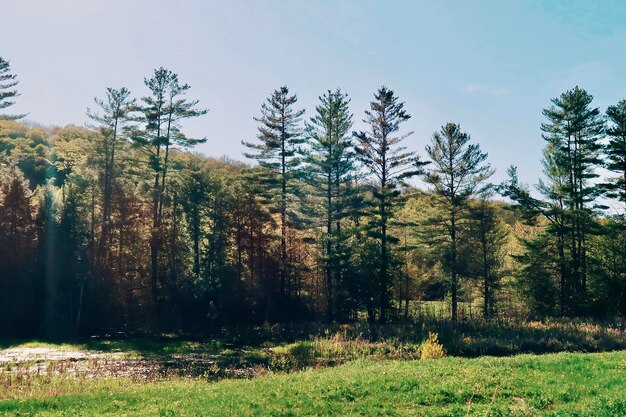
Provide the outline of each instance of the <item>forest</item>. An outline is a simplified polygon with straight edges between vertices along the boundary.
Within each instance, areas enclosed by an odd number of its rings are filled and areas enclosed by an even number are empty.
[[[410,320],[425,314],[436,314],[453,322],[522,320],[561,317],[605,320],[626,315],[626,99],[602,109],[595,106],[593,95],[578,85],[545,102],[540,137],[527,139],[543,142],[543,171],[532,185],[519,182],[513,155],[507,181],[494,184],[488,155],[459,123],[442,121],[442,128],[423,140],[424,149],[407,149],[402,141],[413,133],[403,127],[410,117],[401,93],[384,86],[372,92],[354,92],[372,97],[368,109],[352,109],[350,96],[339,88],[321,92],[315,109],[300,109],[297,94],[284,85],[259,101],[259,113],[246,116],[258,122],[256,137],[242,138],[247,150],[242,161],[204,156],[193,151],[196,144],[220,140],[214,137],[195,138],[185,135],[185,120],[205,116],[210,100],[196,98],[183,76],[161,67],[145,77],[143,92],[111,87],[85,106],[90,122],[87,126],[46,126],[24,121],[27,115],[11,113],[11,107],[19,97],[19,79],[6,59],[0,58],[0,334],[4,337],[72,337],[99,334],[164,334],[208,335],[228,326],[253,326],[268,323],[390,323]],[[424,311],[430,301],[439,301],[437,312]],[[354,121],[363,119],[365,130],[354,130]]]

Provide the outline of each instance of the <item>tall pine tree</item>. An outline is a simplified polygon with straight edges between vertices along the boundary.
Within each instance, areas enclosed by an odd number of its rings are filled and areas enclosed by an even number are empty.
[[[323,260],[326,289],[326,315],[329,322],[334,321],[337,311],[337,287],[341,284],[342,263],[348,255],[346,250],[345,237],[342,233],[341,225],[350,208],[351,190],[355,189],[350,186],[354,179],[355,160],[349,133],[352,126],[352,115],[349,110],[350,99],[338,88],[320,97],[320,103],[316,107],[316,113],[307,125],[307,135],[310,140],[305,160],[307,173],[315,191],[316,201],[313,206],[318,209],[313,213],[316,219],[321,218],[325,232],[322,239],[324,254]]]
[[[181,132],[181,120],[196,117],[206,114],[208,110],[197,108],[198,100],[188,101],[184,96],[191,87],[186,84],[180,84],[177,74],[161,67],[155,70],[152,77],[144,79],[144,83],[150,89],[150,95],[142,98],[144,105],[142,109],[146,125],[144,135],[137,135],[133,137],[135,144],[139,146],[148,154],[149,164],[154,176],[152,191],[152,233],[150,246],[152,302],[155,306],[158,301],[158,287],[159,273],[158,254],[162,239],[162,223],[171,148],[175,146],[183,148],[189,148],[206,141],[206,139],[189,138]]]
[[[547,121],[541,125],[544,140],[550,145],[554,163],[560,172],[566,175],[566,182],[560,190],[566,216],[569,253],[569,277],[576,303],[575,309],[580,311],[580,304],[585,303],[587,295],[587,263],[589,235],[594,232],[595,225],[594,214],[594,201],[602,190],[592,182],[598,177],[597,169],[601,164],[601,139],[606,125],[598,108],[591,107],[593,96],[577,86],[574,89],[567,91],[557,98],[552,99],[552,106],[542,111]]]
[[[256,160],[263,170],[264,175],[261,181],[265,189],[265,193],[271,196],[271,204],[280,215],[280,272],[279,293],[283,300],[288,296],[289,272],[289,265],[287,249],[287,241],[288,227],[290,222],[297,219],[296,200],[298,193],[297,181],[301,164],[301,146],[305,141],[301,125],[302,116],[305,110],[298,110],[294,108],[297,98],[295,94],[291,95],[287,86],[283,86],[273,92],[261,108],[261,116],[255,119],[260,125],[258,129],[258,143],[241,141],[250,151],[243,154],[248,158]]]
[[[446,232],[448,239],[444,264],[450,275],[449,283],[452,303],[452,319],[457,321],[459,281],[459,272],[458,256],[459,244],[458,240],[461,224],[467,217],[468,202],[481,190],[485,180],[491,176],[493,172],[489,165],[484,163],[487,158],[487,154],[481,151],[478,144],[470,144],[470,135],[462,131],[459,124],[448,123],[439,131],[434,133],[431,144],[426,147],[426,151],[433,162],[432,167],[425,177],[425,181],[432,186],[436,200],[442,210]]]
[[[415,152],[408,151],[400,143],[414,132],[398,135],[400,125],[411,117],[404,109],[404,102],[400,102],[393,91],[383,86],[374,95],[374,100],[370,104],[370,109],[365,111],[365,122],[369,127],[369,132],[361,131],[352,133],[356,139],[355,150],[359,159],[374,180],[372,185],[374,204],[370,211],[369,231],[372,237],[379,241],[380,255],[380,266],[378,274],[378,291],[379,319],[382,323],[387,320],[390,307],[392,281],[390,246],[399,240],[388,234],[395,208],[401,200],[401,187],[404,179],[420,174],[423,166]]]
[[[605,149],[606,157],[606,168],[617,175],[606,185],[609,191],[609,196],[615,198],[623,204],[623,214],[626,218],[626,100],[621,100],[620,102],[608,108],[606,113],[610,122],[607,133],[609,140]]]
[[[103,113],[97,113],[88,109],[87,113],[89,118],[98,124],[101,136],[98,150],[100,154],[100,179],[102,190],[102,225],[97,252],[96,261],[99,265],[104,262],[108,245],[111,228],[111,216],[114,187],[119,172],[116,162],[116,153],[122,142],[127,139],[129,134],[135,127],[131,124],[133,111],[137,110],[136,100],[130,98],[130,92],[127,88],[123,87],[119,89],[107,88],[106,95],[106,100],[95,98],[95,102]]]

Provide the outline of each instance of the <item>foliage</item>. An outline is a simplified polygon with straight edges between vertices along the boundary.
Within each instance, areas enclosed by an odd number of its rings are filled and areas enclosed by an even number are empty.
[[[400,143],[414,132],[409,132],[395,137],[401,125],[411,117],[404,108],[404,102],[400,102],[394,91],[383,86],[375,92],[374,99],[370,104],[370,109],[365,111],[366,117],[363,121],[369,125],[370,132],[361,131],[353,133],[356,140],[355,150],[360,161],[374,180],[372,184],[372,199],[368,209],[368,234],[380,244],[380,264],[377,274],[379,320],[383,322],[388,319],[390,307],[390,291],[393,285],[393,261],[390,247],[398,240],[388,232],[394,216],[394,210],[401,201],[401,188],[404,180],[422,173],[422,163],[415,152],[406,150]],[[370,322],[374,319],[370,307],[369,314]]]
[[[304,158],[307,181],[311,186],[313,193],[307,200],[311,203],[310,216],[311,227],[323,227],[326,231],[319,237],[324,269],[326,292],[326,319],[330,323],[336,319],[345,320],[345,307],[340,296],[347,293],[348,281],[350,277],[347,273],[347,264],[351,255],[349,240],[354,231],[348,222],[355,209],[357,186],[355,167],[356,161],[349,134],[352,127],[352,115],[349,111],[349,97],[339,89],[320,96],[320,104],[316,106],[316,114],[305,127],[310,144]]]
[[[272,210],[278,213],[280,218],[280,239],[279,280],[275,297],[280,297],[279,305],[289,305],[289,300],[297,290],[297,276],[294,271],[296,262],[288,257],[293,248],[288,248],[289,232],[288,228],[298,226],[300,219],[298,199],[300,195],[299,170],[301,163],[301,145],[306,141],[302,135],[301,118],[305,111],[292,108],[298,100],[296,95],[290,95],[288,87],[284,86],[274,91],[261,108],[261,116],[255,119],[260,125],[258,129],[258,143],[241,141],[251,152],[243,153],[246,157],[257,161],[262,169],[257,171],[261,194],[270,200]],[[286,308],[278,314],[284,317]]]
[[[10,72],[10,63],[6,60],[0,57],[0,111],[12,106],[15,102],[12,100],[20,94],[14,88],[18,83],[16,75]],[[16,120],[24,117],[26,115],[12,115],[0,114],[0,120]]]
[[[445,357],[445,350],[443,346],[439,341],[437,334],[430,332],[428,337],[421,345],[421,353],[420,355],[421,359],[439,359]]]
[[[457,313],[459,282],[459,277],[462,273],[459,252],[461,240],[461,231],[463,221],[468,217],[468,208],[470,200],[483,191],[484,183],[494,172],[488,164],[484,164],[488,154],[482,152],[478,144],[469,144],[470,135],[462,131],[460,125],[448,122],[440,131],[433,134],[432,143],[426,146],[426,151],[433,162],[432,167],[425,177],[425,181],[433,187],[434,201],[440,206],[439,218],[433,222],[443,229],[438,232],[447,237],[442,249],[443,256],[442,263],[444,267],[450,274],[449,284],[452,300],[452,319],[457,320]]]
[[[189,95],[190,87],[171,71],[160,67],[144,79],[145,93],[138,101],[126,87],[109,88],[88,114],[95,126],[46,126],[0,119],[0,314],[0,334],[4,336],[40,336],[68,338],[119,333],[153,335],[169,332],[205,337],[243,328],[324,321],[334,324],[384,322],[422,320],[436,310],[437,318],[502,320],[545,319],[556,315],[583,316],[605,319],[626,314],[626,270],[622,183],[623,101],[607,108],[607,125],[589,93],[577,87],[552,100],[543,125],[545,179],[535,188],[541,196],[519,182],[515,169],[497,190],[513,202],[498,202],[486,180],[492,173],[485,154],[456,123],[445,124],[425,150],[432,162],[423,180],[431,187],[422,190],[408,180],[424,174],[424,163],[402,141],[412,133],[400,131],[410,117],[396,93],[384,86],[377,90],[365,113],[366,130],[353,132],[350,98],[340,89],[326,92],[303,127],[304,110],[297,109],[297,95],[284,86],[275,91],[261,107],[257,142],[245,142],[254,166],[224,158],[208,158],[190,151],[205,139],[185,136],[185,121],[207,114]],[[3,59],[0,73],[4,108],[16,97],[16,79]],[[460,346],[438,331],[449,352]],[[518,344],[506,349],[497,342],[494,351],[516,351]],[[322,336],[314,328],[309,336]]]

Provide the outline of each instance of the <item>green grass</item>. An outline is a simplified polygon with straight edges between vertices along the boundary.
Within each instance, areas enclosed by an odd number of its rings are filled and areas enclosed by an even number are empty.
[[[137,383],[124,379],[82,380],[79,384],[68,380],[51,390],[50,385],[34,386],[29,396],[0,402],[0,415],[13,416],[226,416],[252,415],[257,416],[287,416],[304,415],[333,416],[357,415],[374,416],[603,416],[626,416],[626,351],[598,354],[562,353],[539,356],[523,355],[506,358],[485,357],[476,359],[448,358],[437,360],[399,361],[357,361],[338,367],[287,374],[275,374],[248,380],[227,380],[211,383],[204,380],[174,379],[159,382]]]

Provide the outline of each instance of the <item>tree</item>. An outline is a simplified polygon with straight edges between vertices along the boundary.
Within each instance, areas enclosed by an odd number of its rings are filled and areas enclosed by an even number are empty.
[[[489,199],[493,192],[489,188],[470,208],[470,219],[469,242],[472,254],[473,264],[476,268],[475,275],[480,277],[482,281],[481,290],[483,297],[483,316],[487,321],[496,314],[495,292],[499,290],[503,273],[506,245],[508,237],[508,231],[502,217],[498,212],[498,208]]]
[[[0,110],[6,109],[16,103],[12,100],[19,95],[18,91],[14,88],[18,83],[16,75],[10,72],[10,62],[0,57]],[[25,114],[15,115],[6,115],[0,114],[0,120],[16,120],[25,117]]]
[[[605,185],[609,192],[609,196],[615,198],[624,204],[623,210],[623,215],[626,216],[626,100],[622,100],[615,105],[608,107],[606,113],[610,122],[607,133],[609,140],[605,149],[606,157],[606,168],[618,175]]]
[[[615,105],[609,107],[606,111],[610,124],[607,130],[608,142],[605,148],[606,161],[604,167],[617,175],[604,184],[607,190],[607,195],[622,203],[621,212],[608,221],[604,228],[606,237],[601,240],[600,257],[611,260],[607,264],[608,275],[610,283],[608,287],[609,297],[609,305],[615,305],[615,313],[623,313],[626,309],[626,167],[626,100],[622,100]]]
[[[567,306],[571,304],[569,299],[571,292],[568,287],[570,274],[566,254],[567,215],[565,207],[563,190],[566,186],[568,176],[558,161],[554,145],[547,145],[543,151],[543,171],[547,179],[546,181],[540,180],[536,188],[544,197],[544,200],[534,198],[527,186],[519,183],[517,168],[512,165],[508,171],[509,179],[500,185],[500,193],[515,202],[514,209],[519,211],[524,222],[530,225],[537,225],[539,217],[543,217],[548,222],[545,233],[532,240],[526,239],[522,241],[525,248],[525,253],[519,257],[523,267],[519,273],[526,279],[532,282],[539,283],[547,276],[556,275],[558,279],[560,314],[564,316],[567,310]],[[540,269],[538,261],[543,265],[551,264],[549,268]],[[538,250],[546,251],[542,253],[530,253]],[[549,294],[538,290],[537,294]],[[528,290],[534,294],[535,289]],[[543,313],[549,310],[541,309]],[[525,270],[528,274],[524,275]]]
[[[328,323],[335,319],[337,307],[337,287],[341,280],[341,263],[347,256],[344,243],[345,239],[341,232],[341,223],[348,214],[350,207],[351,188],[350,184],[354,178],[354,154],[349,133],[352,126],[352,115],[349,110],[350,99],[338,88],[320,97],[320,104],[316,106],[316,113],[307,125],[307,132],[310,148],[306,154],[306,172],[313,187],[316,200],[314,215],[316,220],[323,219],[325,231],[322,241],[324,246],[324,270],[326,286],[326,314]]]
[[[559,291],[559,283],[554,280],[555,273],[554,269],[559,267],[558,243],[551,234],[542,231],[530,238],[522,240],[523,251],[520,255],[515,257],[519,263],[519,268],[516,272],[518,285],[524,302],[527,306],[531,317],[540,318],[557,314],[557,302]]]
[[[122,141],[127,139],[129,132],[135,127],[128,122],[132,120],[132,112],[136,110],[136,100],[130,98],[130,92],[127,88],[123,87],[119,89],[107,88],[106,101],[98,98],[93,99],[103,113],[99,114],[87,109],[88,117],[98,123],[102,139],[101,146],[98,150],[101,152],[102,164],[101,168],[102,202],[102,226],[97,253],[97,262],[101,264],[106,253],[111,225],[111,207],[115,181],[119,171],[116,166],[116,151]]]
[[[275,288],[273,277],[279,274],[280,270],[279,259],[274,258],[271,248],[273,239],[272,232],[276,227],[275,221],[267,207],[263,189],[266,185],[260,181],[255,171],[264,169],[260,167],[242,171],[233,184],[237,191],[234,195],[233,208],[233,221],[237,274],[242,284],[249,292],[251,298],[245,301],[250,308],[251,315],[259,317],[258,321],[269,322],[272,318]]]
[[[35,223],[33,217],[34,208],[33,193],[29,190],[27,182],[21,172],[16,169],[0,170],[0,295],[0,334],[17,335],[21,332],[32,333],[37,327],[38,319],[36,310],[29,307],[37,305],[40,283],[33,271],[34,260],[35,238]]]
[[[49,264],[55,264],[46,280],[48,293],[45,311],[44,331],[50,335],[75,335],[81,325],[85,285],[92,271],[90,267],[92,254],[91,245],[90,225],[84,221],[90,208],[88,195],[92,192],[90,185],[80,174],[74,174],[70,177],[65,200],[61,208],[58,221],[47,225],[54,228],[53,234],[47,237],[49,246],[47,255]],[[104,310],[104,306],[111,303],[111,294],[101,290],[111,289],[99,286],[97,296],[92,302],[96,305],[99,311]]]
[[[599,176],[596,170],[601,164],[600,150],[601,146],[600,140],[605,128],[605,123],[598,108],[591,108],[593,96],[577,86],[574,89],[567,91],[557,98],[552,99],[552,106],[542,111],[548,122],[542,124],[543,138],[549,143],[554,167],[566,178],[559,190],[553,190],[559,193],[565,209],[566,232],[568,241],[570,262],[567,278],[572,281],[566,284],[572,286],[572,301],[577,304],[573,309],[578,309],[581,303],[585,303],[587,284],[587,249],[588,237],[596,227],[594,219],[594,208],[592,204],[601,192],[601,188],[594,185],[591,181]]]
[[[151,95],[142,98],[144,105],[142,109],[146,125],[144,135],[137,135],[133,137],[135,144],[143,149],[148,155],[150,167],[154,173],[154,181],[152,191],[152,234],[150,246],[152,302],[155,306],[158,301],[158,257],[160,242],[162,238],[161,232],[164,201],[166,190],[166,181],[171,147],[176,146],[183,148],[188,148],[207,141],[202,139],[187,138],[182,132],[180,124],[182,120],[200,116],[206,114],[209,110],[197,109],[198,100],[188,101],[184,96],[191,87],[186,84],[180,85],[177,74],[162,67],[155,70],[152,78],[144,78],[145,85],[149,88]]]
[[[284,86],[273,92],[261,108],[261,116],[254,120],[261,124],[258,128],[258,137],[259,143],[241,142],[252,151],[243,153],[248,158],[256,160],[263,169],[264,178],[262,180],[266,194],[275,196],[271,200],[272,205],[277,208],[280,218],[280,293],[284,298],[287,294],[287,284],[289,279],[287,245],[287,229],[290,222],[297,220],[297,214],[294,208],[295,199],[298,195],[298,190],[296,186],[301,162],[300,151],[305,139],[302,134],[301,121],[304,110],[297,110],[293,107],[297,101],[297,95],[290,95],[288,87]]]
[[[551,100],[552,106],[542,111],[547,121],[541,125],[543,139],[547,142],[543,152],[543,163],[546,180],[539,181],[537,189],[543,196],[544,200],[533,198],[527,188],[518,183],[516,170],[510,170],[510,180],[502,186],[503,194],[516,202],[529,220],[542,216],[548,221],[547,233],[553,240],[554,251],[544,253],[545,259],[554,259],[555,271],[558,278],[560,314],[564,316],[580,313],[587,302],[587,265],[589,236],[598,233],[599,228],[595,219],[597,208],[595,200],[603,189],[594,185],[592,180],[598,177],[597,169],[600,165],[601,138],[606,125],[598,109],[590,106],[594,97],[582,89],[576,87]],[[553,247],[548,244],[527,245],[530,251]],[[535,254],[530,258],[539,258],[541,254]],[[556,253],[553,258],[549,253]]]
[[[371,235],[380,242],[380,267],[378,277],[379,318],[381,322],[386,321],[390,305],[390,291],[392,284],[390,269],[390,245],[399,241],[388,233],[395,208],[401,200],[401,187],[405,179],[421,174],[423,164],[414,152],[407,151],[400,143],[414,132],[411,131],[401,135],[394,135],[400,130],[400,125],[411,117],[404,109],[404,102],[400,102],[393,91],[383,86],[374,95],[375,100],[370,103],[370,109],[365,111],[364,122],[370,126],[370,132],[361,131],[352,133],[356,140],[355,148],[358,158],[373,178],[372,193],[375,203],[370,212],[371,216],[368,227]]]
[[[450,285],[452,308],[452,319],[457,320],[459,282],[458,247],[458,236],[460,224],[467,218],[467,210],[469,202],[481,189],[485,180],[494,173],[489,164],[484,164],[488,154],[481,151],[478,144],[470,144],[470,135],[462,131],[459,124],[448,123],[432,135],[432,143],[426,147],[426,151],[433,163],[432,167],[425,177],[425,181],[432,186],[436,201],[442,210],[445,221],[445,232],[448,236],[445,264],[450,274]]]

